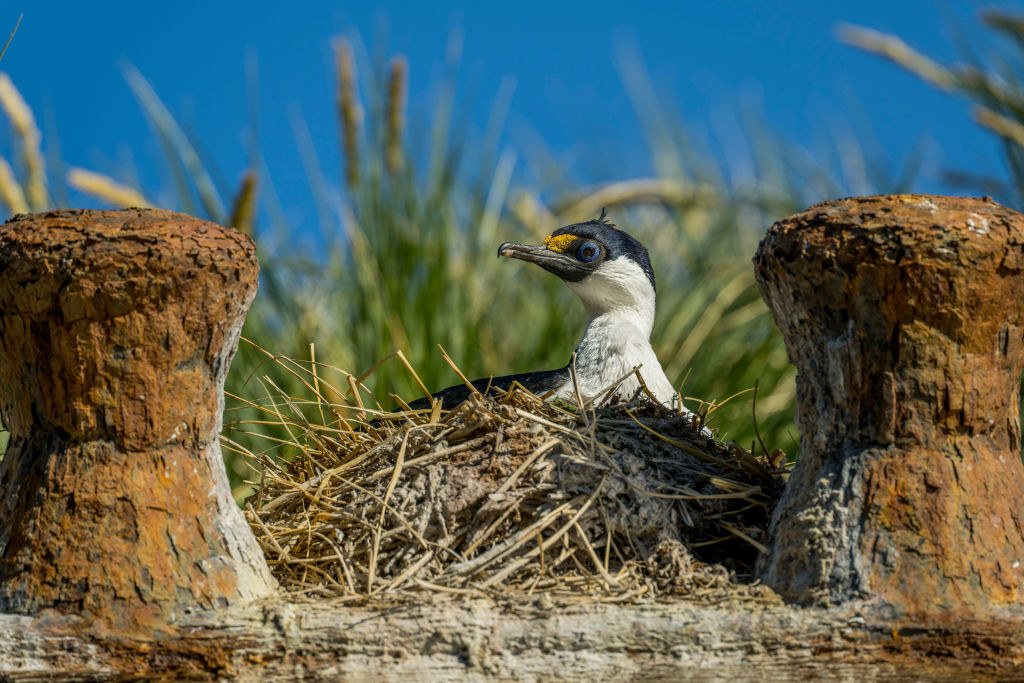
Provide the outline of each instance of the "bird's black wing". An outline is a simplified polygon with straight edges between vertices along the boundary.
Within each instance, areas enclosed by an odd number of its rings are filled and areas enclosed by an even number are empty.
[[[507,390],[515,381],[536,395],[543,395],[549,391],[557,389],[569,380],[568,366],[559,369],[516,374],[490,378],[482,378],[471,382],[481,394],[489,388]],[[470,389],[464,384],[459,384],[434,393],[433,398],[442,400],[445,408],[453,408],[467,399],[470,394]],[[409,403],[410,409],[420,409],[427,408],[431,405],[425,397]]]

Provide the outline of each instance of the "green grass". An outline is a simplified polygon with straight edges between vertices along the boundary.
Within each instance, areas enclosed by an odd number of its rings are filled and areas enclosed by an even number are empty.
[[[592,218],[602,207],[650,248],[659,286],[659,310],[653,341],[670,377],[683,384],[684,395],[719,401],[760,382],[758,419],[766,442],[794,451],[796,435],[792,428],[793,375],[780,339],[755,289],[750,259],[763,230],[774,220],[817,198],[803,196],[806,175],[795,171],[776,140],[750,149],[766,177],[740,187],[727,186],[728,169],[686,146],[682,129],[652,130],[648,140],[658,176],[586,189],[564,180],[549,187],[511,186],[510,177],[516,152],[496,149],[504,112],[500,101],[491,115],[490,133],[476,150],[451,126],[455,83],[447,82],[435,107],[428,144],[419,152],[427,163],[407,163],[397,173],[388,171],[388,79],[382,76],[364,82],[368,127],[355,135],[359,145],[349,152],[349,179],[323,179],[311,147],[305,150],[310,183],[321,209],[326,256],[291,253],[263,257],[264,284],[243,333],[266,349],[297,358],[309,358],[309,343],[316,343],[316,359],[360,374],[380,359],[401,348],[431,391],[459,382],[436,348],[441,344],[466,375],[474,377],[564,365],[579,339],[585,321],[581,305],[556,279],[540,270],[494,258],[496,246],[504,240],[536,241],[561,224]],[[749,446],[754,438],[751,394],[747,392],[716,412],[716,425],[725,435]],[[392,358],[367,381],[380,397],[392,392],[410,399],[422,395],[404,366]],[[229,379],[229,390],[241,394],[255,391],[238,383],[265,359],[254,348],[242,348]],[[263,244],[289,233],[288,225],[271,221],[257,236]],[[552,178],[564,175],[546,163],[528,175]],[[650,112],[658,103],[637,92],[637,108]],[[300,392],[293,379],[277,377],[284,390]],[[330,188],[340,188],[341,211],[326,209],[339,204]]]
[[[756,290],[750,261],[760,237],[773,221],[832,196],[910,190],[914,169],[885,173],[887,160],[870,158],[858,142],[812,153],[776,135],[756,115],[741,110],[747,174],[737,181],[737,169],[700,143],[701,136],[661,103],[638,60],[624,53],[622,75],[646,135],[653,175],[589,187],[576,180],[543,148],[525,154],[499,145],[512,88],[506,85],[492,104],[488,125],[474,145],[461,122],[470,103],[459,98],[453,61],[427,120],[417,122],[425,137],[411,136],[405,122],[406,65],[400,57],[387,64],[339,42],[339,139],[317,141],[322,145],[342,144],[347,166],[335,175],[325,173],[300,115],[292,116],[323,248],[307,249],[276,204],[271,170],[263,164],[259,140],[250,140],[250,167],[232,193],[220,192],[200,152],[140,73],[130,69],[126,76],[161,148],[173,188],[135,188],[147,198],[175,196],[166,206],[235,226],[253,235],[260,249],[261,288],[245,325],[244,336],[276,354],[309,360],[313,344],[317,360],[359,375],[396,350],[402,350],[428,387],[434,391],[459,381],[436,347],[441,344],[466,375],[482,376],[564,365],[582,332],[584,313],[572,294],[548,273],[494,258],[496,245],[505,240],[536,241],[559,225],[594,217],[601,208],[649,247],[658,281],[658,315],[652,340],[669,376],[683,385],[683,395],[716,402],[758,385],[757,420],[765,443],[795,453],[797,435],[792,425],[794,375],[778,333]],[[49,187],[62,187],[64,178],[39,179],[43,156],[30,137],[19,137],[25,121],[13,128],[21,160],[14,164],[15,179],[27,201],[37,201]],[[748,446],[754,441],[753,393],[748,390],[716,411],[714,424],[723,436]],[[258,349],[243,343],[228,376],[228,392],[260,399],[260,380],[271,365]],[[380,398],[392,393],[411,399],[422,395],[404,364],[392,357],[367,382]],[[294,376],[277,372],[273,378],[285,395],[308,392]],[[1020,140],[1006,136],[1013,181],[1024,188],[1017,171]],[[228,456],[229,471],[236,486],[249,471],[239,459]],[[122,194],[111,180],[109,191],[89,191],[115,203]],[[1017,116],[1016,99],[1009,99],[995,113]],[[253,419],[252,411],[235,410],[227,420]],[[336,93],[324,92],[323,106],[331,107]],[[265,450],[257,438],[244,444],[255,451]],[[541,179],[529,184],[512,180],[521,177]]]

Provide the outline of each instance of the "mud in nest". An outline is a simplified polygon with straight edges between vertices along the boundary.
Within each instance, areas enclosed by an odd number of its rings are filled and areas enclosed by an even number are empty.
[[[263,456],[258,491],[246,501],[246,515],[281,586],[290,592],[324,596],[360,596],[421,590],[492,595],[539,592],[595,596],[610,600],[667,596],[716,601],[729,598],[772,599],[770,592],[753,580],[753,563],[767,542],[767,525],[783,481],[783,469],[737,446],[718,443],[687,416],[644,399],[580,411],[575,406],[547,403],[520,387],[488,398],[477,394],[452,411],[367,412],[378,417],[360,426],[338,416],[333,426],[297,425],[289,430],[298,455],[283,466]]]

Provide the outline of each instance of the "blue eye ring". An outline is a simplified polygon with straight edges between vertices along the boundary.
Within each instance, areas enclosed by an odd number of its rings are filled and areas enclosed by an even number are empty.
[[[585,263],[594,261],[600,254],[600,248],[594,241],[587,241],[580,246],[577,252],[577,259],[580,261]]]

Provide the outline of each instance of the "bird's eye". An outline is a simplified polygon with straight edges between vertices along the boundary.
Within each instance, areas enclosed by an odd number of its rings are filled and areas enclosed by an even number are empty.
[[[588,241],[581,245],[578,251],[577,256],[578,260],[582,262],[590,262],[597,258],[600,252],[600,250],[596,243]]]

